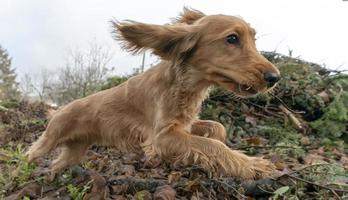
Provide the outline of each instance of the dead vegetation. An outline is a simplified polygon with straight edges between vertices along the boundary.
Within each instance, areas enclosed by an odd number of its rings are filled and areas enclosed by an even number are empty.
[[[225,125],[229,136],[228,145],[232,148],[244,151],[250,155],[261,155],[271,160],[277,167],[280,172],[269,178],[257,181],[241,182],[233,178],[213,177],[207,172],[195,166],[185,168],[158,161],[148,161],[140,154],[123,154],[114,149],[94,146],[89,150],[85,161],[80,165],[67,170],[52,183],[46,181],[46,170],[51,159],[47,157],[40,160],[37,165],[29,165],[23,154],[29,144],[37,139],[47,124],[46,114],[50,107],[42,103],[10,102],[2,103],[0,107],[0,199],[171,199],[328,199],[348,199],[348,193],[348,88],[348,75],[327,70],[318,65],[276,54],[267,52],[265,56],[280,67],[283,79],[273,93],[250,99],[240,99],[223,90],[215,89],[203,105],[202,118],[218,120]],[[105,88],[119,84],[125,77],[110,79]]]

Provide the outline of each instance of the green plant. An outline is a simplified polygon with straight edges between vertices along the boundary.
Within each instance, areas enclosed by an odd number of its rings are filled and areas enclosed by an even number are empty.
[[[91,186],[89,185],[93,182],[91,181],[89,182],[85,185],[84,185],[82,189],[80,189],[77,187],[71,184],[70,183],[67,187],[68,193],[69,191],[69,196],[74,200],[82,200],[84,196],[90,188]]]
[[[314,121],[310,124],[313,129],[315,130],[318,135],[324,137],[328,137],[332,139],[341,137],[344,133],[348,133],[346,129],[347,128],[348,120],[348,92],[341,92],[335,96],[335,98],[333,102],[329,104],[329,106],[324,109],[324,113],[322,117],[315,121]]]
[[[277,189],[277,190],[273,192],[274,195],[272,199],[276,200],[281,196],[285,194],[285,193],[289,191],[290,187],[288,186],[284,186]]]
[[[129,77],[125,76],[114,76],[109,78],[105,81],[107,82],[103,84],[101,88],[102,88],[102,90],[108,89],[112,87],[116,86],[128,80]]]
[[[31,173],[35,170],[36,166],[36,165],[32,163],[28,163],[25,155],[24,154],[24,150],[21,145],[17,145],[16,149],[12,150],[11,148],[7,149],[0,149],[0,151],[4,156],[3,160],[5,163],[5,167],[4,172],[2,176],[0,176],[0,185],[4,185],[5,184],[9,181],[13,181],[18,185],[22,185],[26,183],[30,177]]]
[[[89,161],[86,161],[82,163],[82,167],[85,169],[92,169],[96,166],[95,165],[92,161],[88,160]]]

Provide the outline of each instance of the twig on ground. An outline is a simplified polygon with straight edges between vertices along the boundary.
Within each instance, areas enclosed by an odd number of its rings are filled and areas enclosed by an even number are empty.
[[[290,111],[293,113],[300,114],[306,113],[303,111],[295,111],[288,107],[287,105],[282,99],[275,95],[270,93],[273,97],[277,99],[280,103]]]
[[[336,193],[339,192],[343,192],[348,193],[348,190],[344,190],[331,188],[323,185],[318,184],[308,180],[298,177],[294,176],[290,174],[284,174],[287,176],[292,179],[293,179],[307,183],[311,185],[313,185],[321,188],[326,189],[333,193],[337,199],[341,200],[340,196]]]
[[[318,163],[316,164],[308,165],[304,167],[300,168],[302,169],[295,170],[289,173],[285,174],[284,174],[281,176],[277,178],[279,178],[283,176],[286,175],[292,175],[296,173],[298,173],[309,168],[320,166],[329,165],[333,165],[330,163]]]
[[[232,189],[234,191],[240,196],[244,199],[247,199],[247,197],[239,192],[236,188],[222,181],[218,180],[212,179],[212,181],[219,183],[227,187],[228,188]]]
[[[293,171],[289,173],[282,174],[282,175],[272,180],[278,181],[281,178],[285,176],[289,177],[291,181],[292,180],[295,179],[295,180],[304,182],[308,184],[316,186],[330,191],[336,198],[336,199],[341,200],[341,198],[337,193],[337,192],[341,192],[348,193],[348,190],[337,189],[329,187],[328,186],[319,184],[296,176],[293,174],[300,174],[300,172],[312,167],[314,167],[326,165],[333,165],[329,163],[319,163],[317,164],[309,165],[297,170]]]
[[[261,109],[268,114],[269,114],[277,118],[282,118],[282,116],[273,112],[269,110],[268,110],[267,106],[262,106],[252,102],[251,101],[246,99],[246,100],[243,101],[244,103],[252,105]],[[270,116],[267,116],[260,113],[255,112],[255,113],[252,114],[259,115],[262,117],[270,118]]]
[[[233,146],[231,147],[235,148],[239,150],[242,150],[250,148],[256,148],[265,149],[280,148],[298,149],[301,149],[301,147],[292,146],[280,145],[266,145],[262,146],[254,145],[246,145],[242,146]]]
[[[258,185],[257,187],[261,190],[265,192],[271,194],[275,194],[273,192],[275,191],[271,192],[273,191],[268,191],[265,189]]]
[[[285,114],[287,115],[296,127],[299,130],[304,131],[304,127],[305,128],[298,118],[289,110],[285,107],[283,105],[279,105],[279,107],[284,113]]]

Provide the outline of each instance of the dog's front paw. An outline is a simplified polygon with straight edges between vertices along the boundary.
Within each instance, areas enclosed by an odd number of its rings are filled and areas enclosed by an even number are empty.
[[[270,176],[274,172],[276,168],[274,164],[267,160],[261,158],[253,157],[250,161],[251,168],[253,172],[254,176],[254,179],[259,179],[264,178]]]
[[[217,162],[220,165],[224,175],[237,177],[243,180],[250,180],[261,179],[270,176],[274,172],[276,168],[274,164],[267,160],[261,158],[255,157],[250,157],[240,153],[236,151],[231,151],[225,156],[229,156],[228,159],[222,157],[217,157]]]

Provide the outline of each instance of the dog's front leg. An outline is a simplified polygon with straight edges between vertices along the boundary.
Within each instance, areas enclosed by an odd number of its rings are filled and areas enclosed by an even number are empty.
[[[170,125],[159,132],[154,141],[154,149],[161,158],[173,162],[182,162],[185,164],[197,164],[207,170],[223,175],[238,177],[242,179],[255,179],[267,176],[274,170],[274,165],[268,161],[260,158],[254,158],[246,156],[238,151],[234,151],[230,149],[223,143],[217,140],[198,136],[190,134],[183,129],[180,125]]]
[[[226,137],[227,137],[225,128],[221,123],[209,120],[197,120],[192,124],[191,133],[191,134],[201,136],[219,140],[219,141],[224,142],[226,141]]]

